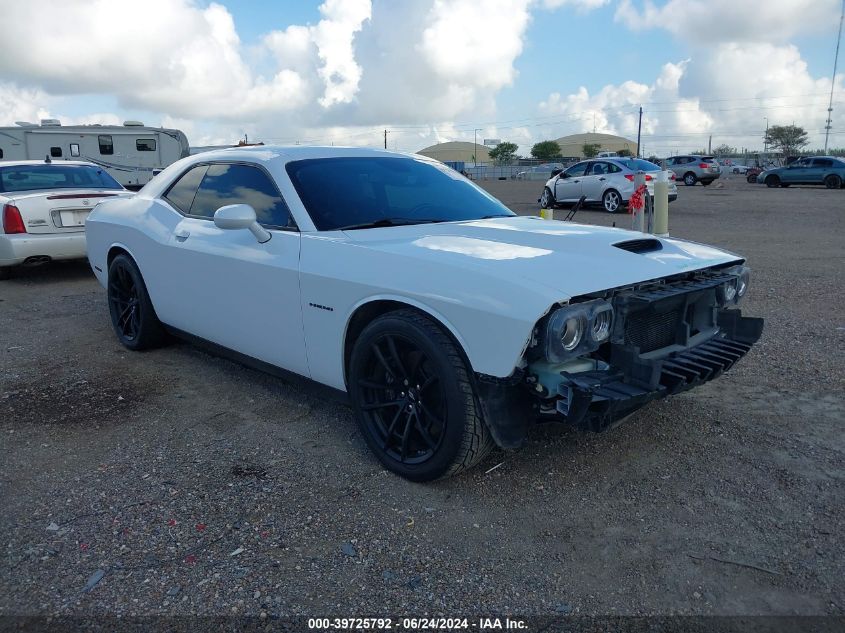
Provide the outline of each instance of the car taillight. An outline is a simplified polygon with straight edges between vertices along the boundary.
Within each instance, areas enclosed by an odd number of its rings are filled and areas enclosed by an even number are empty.
[[[673,181],[677,180],[676,179],[676,175],[675,173],[670,171],[669,174],[669,179]]]
[[[3,206],[3,219],[2,219],[4,231],[7,234],[17,234],[26,233],[26,229],[21,215],[19,210],[16,206],[9,204]]]
[[[702,169],[706,169],[710,167],[711,167],[711,165],[707,163],[700,163],[699,166]]]
[[[625,178],[630,181],[633,182],[635,177],[634,175],[630,174],[625,174]],[[650,175],[646,174],[645,176],[645,180],[648,181],[652,181],[653,177]]]

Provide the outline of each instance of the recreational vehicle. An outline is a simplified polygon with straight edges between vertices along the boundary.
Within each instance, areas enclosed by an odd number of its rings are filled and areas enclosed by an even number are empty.
[[[123,186],[130,189],[138,189],[148,182],[154,174],[179,159],[189,155],[189,146],[185,133],[176,129],[148,127],[137,121],[127,121],[121,126],[92,125],[62,126],[57,119],[43,119],[40,124],[18,122],[16,127],[0,127],[0,160],[44,160],[48,155],[52,161],[71,160],[86,160],[100,165]]]

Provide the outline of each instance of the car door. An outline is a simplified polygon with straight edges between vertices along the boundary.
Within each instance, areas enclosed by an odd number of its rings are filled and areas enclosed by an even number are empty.
[[[815,184],[822,184],[828,175],[833,172],[834,163],[832,159],[824,158],[814,158],[808,171],[808,182]]]
[[[171,286],[179,291],[167,309],[169,325],[242,354],[308,376],[300,301],[299,278],[300,237],[278,188],[269,174],[255,163],[216,162],[194,167],[173,184],[164,195],[164,200],[183,217],[176,225],[165,251]],[[249,204],[255,209],[258,222],[270,232],[270,240],[261,244],[249,230],[218,229],[213,220],[215,211],[222,206],[237,203]]]
[[[559,202],[570,202],[577,201],[582,194],[582,181],[590,161],[584,161],[574,165],[560,174],[555,183],[554,198]]]
[[[809,176],[809,160],[804,159],[800,159],[793,162],[780,171],[780,179],[782,183],[789,184],[795,184],[804,183]]]
[[[603,161],[594,161],[588,167],[582,180],[582,184],[581,195],[586,196],[586,201],[592,202],[601,200],[607,180],[608,164]]]

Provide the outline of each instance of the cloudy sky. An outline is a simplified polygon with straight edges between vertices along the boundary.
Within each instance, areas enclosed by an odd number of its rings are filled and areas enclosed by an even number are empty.
[[[185,130],[192,145],[236,142],[240,138],[282,143],[381,145],[386,128],[390,147],[409,152],[444,140],[472,140],[474,135],[514,140],[526,155],[535,141],[592,130],[636,137],[637,109],[644,107],[643,142],[645,154],[691,151],[708,143],[760,149],[765,125],[796,123],[811,132],[811,147],[822,147],[841,0],[412,0],[0,0],[4,36],[0,49],[0,126],[52,117],[70,123],[118,123],[129,118]],[[832,147],[845,147],[845,62],[842,58],[835,84]]]

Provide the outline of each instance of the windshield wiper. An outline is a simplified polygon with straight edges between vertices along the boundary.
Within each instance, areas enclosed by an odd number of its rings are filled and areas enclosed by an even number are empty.
[[[444,220],[438,219],[414,219],[397,217],[395,218],[383,218],[370,222],[348,225],[339,227],[335,230],[350,230],[374,228],[411,225],[444,222]]]

